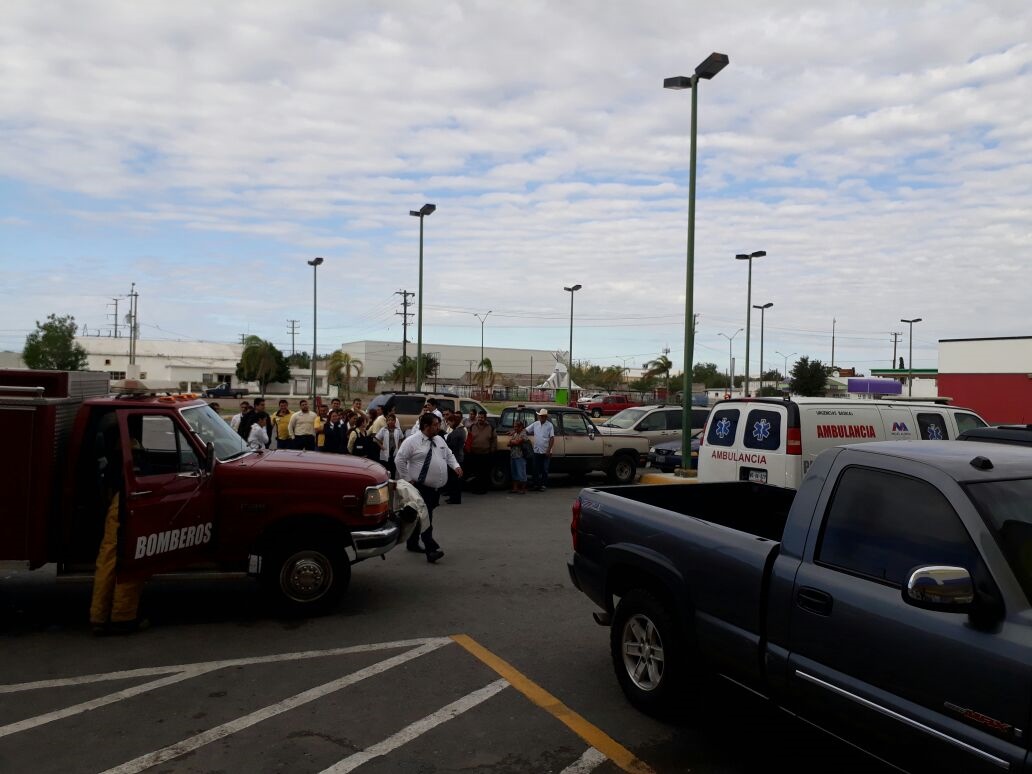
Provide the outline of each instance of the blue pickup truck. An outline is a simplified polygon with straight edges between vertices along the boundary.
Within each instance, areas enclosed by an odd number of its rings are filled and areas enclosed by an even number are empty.
[[[617,678],[628,699],[641,710],[657,714],[697,698],[702,674],[716,674],[763,696],[783,708],[897,766],[916,771],[1032,771],[1028,740],[1032,721],[1032,449],[993,443],[875,442],[829,449],[818,456],[797,491],[749,482],[583,489],[573,507],[571,579],[598,607],[595,620],[610,627],[610,651]]]

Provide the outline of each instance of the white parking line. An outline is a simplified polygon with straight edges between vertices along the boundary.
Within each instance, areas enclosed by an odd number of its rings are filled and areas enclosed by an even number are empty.
[[[276,654],[262,656],[137,669],[12,684],[0,685],[0,694],[12,693],[31,690],[79,685],[107,681],[168,674],[193,670],[208,671],[230,667],[327,657],[399,648],[411,648],[435,642],[446,644],[452,640],[448,638],[422,638],[353,646],[332,649]]]
[[[263,721],[320,698],[367,678],[380,673],[451,643],[451,639],[443,638],[430,641],[414,649],[387,659],[320,686],[301,693],[151,753],[144,755],[108,770],[102,774],[133,774],[180,756]]]
[[[325,770],[320,774],[347,774],[372,759],[387,754],[447,721],[478,705],[510,685],[507,680],[500,679],[457,700],[435,712],[413,723],[380,742],[350,756]]]
[[[605,755],[593,747],[589,747],[581,757],[563,770],[560,774],[588,774],[608,759]]]
[[[23,720],[0,727],[0,738],[34,728],[58,720],[89,711],[147,692],[195,677],[210,670],[188,670],[153,681],[132,687],[88,701]]]

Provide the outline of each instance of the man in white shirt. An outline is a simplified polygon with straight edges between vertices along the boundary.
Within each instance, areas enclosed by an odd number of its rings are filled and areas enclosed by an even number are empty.
[[[316,413],[309,411],[309,401],[302,399],[300,403],[300,410],[292,415],[288,424],[288,433],[293,442],[293,448],[297,449],[314,451],[316,447],[315,422]]]
[[[414,485],[422,497],[429,513],[431,526],[420,535],[414,532],[407,542],[407,548],[412,551],[425,551],[428,562],[435,563],[445,554],[434,539],[432,523],[433,511],[439,503],[439,491],[447,482],[449,469],[454,470],[457,476],[462,477],[462,470],[443,438],[438,437],[440,429],[440,419],[429,411],[419,417],[419,432],[404,439],[395,459],[398,479],[408,481]],[[419,537],[423,540],[424,549],[419,549]]]
[[[529,425],[526,429],[527,434],[533,438],[534,464],[534,472],[531,491],[545,491],[548,481],[549,465],[555,438],[555,428],[549,420],[547,409],[541,408],[537,414],[537,421]]]
[[[374,437],[376,442],[380,448],[380,462],[389,472],[392,478],[398,479],[395,459],[404,439],[401,431],[397,426],[396,416],[392,413],[386,418],[386,425],[377,432]]]
[[[234,415],[230,420],[230,425],[233,430],[239,432],[240,424],[245,414],[249,413],[251,409],[250,405],[247,401],[243,401],[240,405],[240,413]]]

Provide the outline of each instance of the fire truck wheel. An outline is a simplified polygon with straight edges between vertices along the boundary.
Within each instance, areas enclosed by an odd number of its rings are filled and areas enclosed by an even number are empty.
[[[351,570],[345,551],[323,545],[324,541],[314,540],[302,540],[287,545],[276,553],[267,564],[264,576],[265,585],[285,611],[293,614],[314,615],[326,612],[335,606],[349,583]]]

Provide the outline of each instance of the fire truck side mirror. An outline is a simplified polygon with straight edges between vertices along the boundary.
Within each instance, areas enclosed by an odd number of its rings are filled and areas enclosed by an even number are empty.
[[[215,448],[213,443],[210,441],[205,444],[205,472],[210,475],[214,470],[216,458],[215,453]]]

